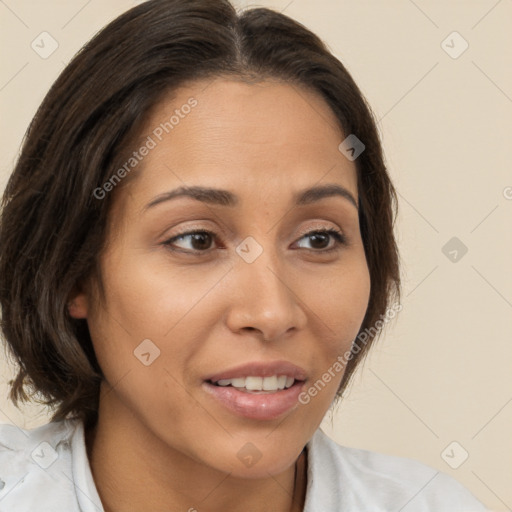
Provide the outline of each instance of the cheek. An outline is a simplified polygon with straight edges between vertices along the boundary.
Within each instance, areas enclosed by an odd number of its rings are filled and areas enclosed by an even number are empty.
[[[97,307],[88,320],[91,337],[98,362],[105,376],[110,406],[115,407],[120,404],[138,415],[146,424],[153,424],[156,410],[165,419],[172,415],[175,432],[187,432],[187,418],[198,414],[197,405],[186,392],[183,383],[191,360],[199,349],[200,336],[193,331],[201,332],[198,317],[193,315],[193,306],[208,288],[207,283],[195,286],[176,286],[181,292],[172,293],[163,279],[148,268],[138,267],[138,270],[118,267],[105,281],[106,301],[108,308]],[[111,395],[108,387],[113,388]],[[124,278],[131,274],[131,279]]]
[[[223,268],[210,273],[198,272],[192,268],[176,268],[161,263],[153,264],[150,258],[141,256],[117,261],[105,266],[104,274],[108,276],[105,283],[107,310],[101,311],[97,318],[97,323],[103,326],[104,334],[120,332],[122,338],[130,337],[133,342],[147,338],[158,340],[163,340],[172,337],[172,332],[184,319],[188,320],[206,303],[201,300],[222,276]]]
[[[166,368],[172,374],[183,380],[184,369],[189,368],[193,361],[195,354],[201,350],[201,344],[208,335],[210,324],[220,316],[216,304],[208,294],[222,278],[229,267],[218,266],[210,272],[199,272],[193,267],[173,267],[161,261],[156,265],[147,257],[132,250],[130,258],[111,255],[105,259],[103,269],[106,305],[95,306],[88,316],[88,323],[97,359],[108,381],[113,383],[124,377],[130,370],[132,379],[146,363],[150,363],[152,386],[156,383],[154,371],[159,366]],[[158,382],[167,382],[170,374],[162,373]]]
[[[332,273],[316,286],[309,285],[308,290],[304,292],[319,322],[324,328],[324,334],[322,338],[330,349],[335,352],[344,349],[346,345],[352,342],[359,330],[367,310],[370,294],[370,276],[365,260],[356,260],[356,264],[348,266]]]
[[[310,317],[316,327],[316,338],[318,345],[315,351],[314,377],[306,387],[303,405],[317,409],[327,409],[336,395],[344,373],[348,354],[360,328],[367,310],[370,294],[370,275],[364,259],[342,271],[332,274],[330,278],[325,280],[322,286],[310,287],[307,295],[309,304],[314,312]]]

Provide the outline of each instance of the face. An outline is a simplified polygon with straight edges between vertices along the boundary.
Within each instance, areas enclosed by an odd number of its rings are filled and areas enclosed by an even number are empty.
[[[182,88],[154,110],[141,136],[138,154],[128,185],[119,189],[109,218],[108,244],[101,258],[106,301],[99,304],[90,288],[76,296],[73,316],[87,319],[98,360],[111,390],[103,399],[121,420],[163,448],[151,456],[178,456],[239,477],[256,478],[278,473],[291,466],[320,423],[335,396],[344,371],[334,364],[350,347],[360,328],[368,304],[370,281],[358,222],[356,166],[337,150],[344,137],[328,105],[312,92],[275,81],[250,84],[219,78],[212,82],[197,82]],[[182,187],[198,187],[193,195],[177,194]],[[298,401],[316,383],[317,395]]]

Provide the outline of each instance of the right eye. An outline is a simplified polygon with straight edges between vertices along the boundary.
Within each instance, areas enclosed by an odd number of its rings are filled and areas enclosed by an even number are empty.
[[[210,248],[212,241],[217,239],[217,235],[213,232],[208,230],[203,229],[201,230],[194,230],[181,233],[163,242],[163,245],[167,247],[172,251],[196,253],[207,252]],[[176,242],[184,240],[188,240],[188,247],[183,247],[176,249]]]

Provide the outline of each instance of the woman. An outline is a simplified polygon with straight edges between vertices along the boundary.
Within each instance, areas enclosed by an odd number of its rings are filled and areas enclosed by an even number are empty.
[[[284,15],[258,8],[238,16],[227,0],[151,0],[115,19],[79,52],[54,84],[32,122],[20,158],[5,191],[0,231],[1,300],[4,336],[20,367],[10,393],[13,400],[27,399],[27,387],[55,410],[51,423],[28,431],[4,424],[0,431],[0,507],[5,510],[128,511],[320,511],[403,510],[447,512],[485,510],[458,482],[418,462],[337,445],[317,428],[330,405],[340,395],[377,334],[376,323],[400,308],[398,255],[393,233],[395,193],[389,179],[372,115],[352,77],[316,36]]]

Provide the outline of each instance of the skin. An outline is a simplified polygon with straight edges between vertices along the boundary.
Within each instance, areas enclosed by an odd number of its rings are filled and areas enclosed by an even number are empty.
[[[370,280],[360,232],[357,207],[344,197],[332,196],[304,206],[293,206],[293,193],[315,185],[338,184],[348,190],[357,201],[356,167],[337,150],[344,137],[329,106],[315,92],[271,80],[252,84],[219,77],[212,82],[194,82],[177,90],[153,111],[141,135],[141,141],[193,95],[198,104],[144,159],[127,184],[117,190],[109,220],[108,243],[100,259],[107,299],[100,303],[93,280],[72,296],[71,316],[87,319],[97,358],[106,378],[101,389],[98,425],[86,435],[89,461],[106,512],[141,511],[266,511],[270,502],[274,511],[302,510],[305,489],[299,491],[292,505],[295,463],[335,397],[343,372],[339,372],[307,405],[300,405],[276,420],[252,420],[230,412],[202,389],[204,377],[251,361],[287,360],[307,370],[306,390],[351,346],[364,318],[370,294]],[[184,185],[199,185],[227,189],[239,197],[235,207],[207,204],[191,198],[178,198],[144,209],[158,195]],[[248,235],[255,239],[264,252],[249,264],[234,250]],[[147,367],[133,353],[143,339],[151,339],[161,354]],[[257,463],[247,468],[236,455],[248,441],[263,455]],[[168,240],[186,230],[213,230],[217,236],[196,241],[189,236],[165,245]],[[306,233],[331,227],[344,234],[347,243],[341,246],[330,234],[319,240]]]

